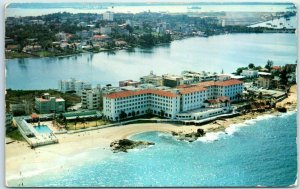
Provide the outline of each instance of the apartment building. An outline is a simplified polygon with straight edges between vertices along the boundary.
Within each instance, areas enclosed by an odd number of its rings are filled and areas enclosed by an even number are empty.
[[[74,92],[78,95],[79,95],[80,97],[82,90],[87,89],[91,89],[92,87],[92,85],[90,83],[77,80],[74,78],[72,78],[68,80],[60,80],[58,83],[58,90],[64,93],[69,92]]]
[[[61,98],[52,97],[51,98],[49,93],[46,93],[42,95],[42,97],[35,98],[35,109],[40,113],[58,113],[65,112],[65,100]]]
[[[103,16],[103,20],[109,21],[113,21],[114,19],[114,13],[109,11],[106,12],[102,14]]]
[[[83,109],[87,109],[92,110],[98,109],[100,108],[101,100],[101,93],[100,89],[95,88],[95,89],[82,90],[81,100],[82,106]]]

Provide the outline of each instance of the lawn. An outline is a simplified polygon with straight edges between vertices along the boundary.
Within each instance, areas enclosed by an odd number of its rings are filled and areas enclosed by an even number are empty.
[[[102,120],[103,119],[95,121],[78,122],[75,125],[75,122],[71,122],[67,124],[67,129],[70,130],[75,130],[82,129],[86,128],[99,126],[106,125],[111,123],[110,121]]]

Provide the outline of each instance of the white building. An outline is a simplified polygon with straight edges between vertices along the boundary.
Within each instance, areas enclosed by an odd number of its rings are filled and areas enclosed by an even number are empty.
[[[81,100],[82,106],[83,109],[87,109],[92,110],[101,108],[100,107],[100,103],[102,99],[101,98],[101,90],[97,88],[94,89],[82,90]]]
[[[110,11],[103,13],[103,20],[109,21],[113,21],[114,20],[114,16],[113,12],[108,12]]]
[[[256,77],[258,77],[258,71],[256,70],[252,70],[246,69],[248,70],[243,70],[241,74],[240,75],[251,78]]]
[[[120,119],[121,115],[125,113],[125,117],[130,117],[139,115],[143,115],[149,113],[154,113],[152,114],[170,118],[175,118],[176,113],[180,111],[180,95],[170,91],[157,90],[153,89],[143,89],[145,90],[131,91],[125,91],[108,94],[103,97],[103,112],[106,117],[107,118],[115,121]]]
[[[188,71],[184,71],[180,74],[185,78],[190,78],[194,81],[192,82],[196,82],[209,81],[217,79],[218,76],[215,74],[208,72],[203,71],[198,73],[199,72]]]
[[[103,112],[107,119],[115,121],[123,118],[150,113],[164,117],[173,119],[178,118],[183,118],[178,113],[184,112],[190,114],[190,117],[183,117],[186,118],[191,118],[195,117],[196,119],[210,115],[216,115],[225,111],[229,111],[226,100],[226,107],[224,110],[223,105],[212,107],[205,102],[208,100],[214,100],[220,102],[222,104],[224,99],[229,101],[238,101],[243,91],[243,82],[235,79],[231,79],[223,81],[208,81],[193,85],[181,85],[174,89],[161,90],[157,89],[145,89],[133,91],[126,91],[116,92],[104,95],[103,100]],[[203,111],[203,108],[209,107],[211,112],[207,114],[204,112],[198,115],[198,113]],[[215,111],[211,110],[213,108],[219,108]],[[197,110],[196,112],[187,112],[192,110]]]
[[[186,111],[204,107],[204,102],[207,98],[207,89],[201,86],[189,85],[178,86],[181,96],[181,100],[180,104],[181,106],[180,111]]]
[[[244,88],[243,86],[243,82],[239,80],[235,79],[228,79],[230,80],[218,81],[210,81],[198,83],[197,85],[200,86],[207,88],[207,98],[208,100],[213,99],[215,99],[221,96],[225,96],[228,97],[230,101],[238,101],[240,98],[240,94],[242,94]]]
[[[158,76],[151,71],[149,75],[144,76],[140,78],[140,83],[143,84],[152,84],[156,86],[162,86],[163,84],[163,78],[160,76]]]
[[[73,78],[72,78],[68,80],[60,80],[58,83],[58,90],[64,93],[69,92],[73,92],[73,91],[78,95],[80,96],[81,95],[81,91],[85,89],[90,89],[92,88],[91,84],[87,82],[79,81]]]

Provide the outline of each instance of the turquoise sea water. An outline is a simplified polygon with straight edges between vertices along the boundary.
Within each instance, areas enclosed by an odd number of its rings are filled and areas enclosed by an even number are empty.
[[[249,120],[242,124],[234,125],[225,130],[227,132],[210,133],[196,142],[190,143],[175,140],[170,134],[158,132],[148,132],[132,136],[132,139],[139,140],[144,140],[156,142],[154,146],[143,149],[138,149],[132,150],[128,153],[121,153],[113,154],[109,157],[103,160],[97,160],[97,156],[102,155],[96,151],[89,155],[93,160],[85,161],[84,159],[68,170],[56,171],[41,174],[23,179],[24,186],[259,186],[287,186],[292,185],[296,182],[297,174],[296,119],[296,112],[291,112],[278,116],[263,116],[253,120]],[[21,181],[9,181],[9,185],[14,186],[18,186]]]

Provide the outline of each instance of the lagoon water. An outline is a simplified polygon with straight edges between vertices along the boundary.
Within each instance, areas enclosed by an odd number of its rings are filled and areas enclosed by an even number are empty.
[[[12,59],[6,60],[6,87],[14,89],[40,89],[57,88],[58,84],[58,80],[73,77],[85,81],[90,81],[93,85],[100,84],[104,85],[109,84],[118,85],[118,81],[130,79],[137,80],[142,76],[147,75],[152,71],[156,74],[160,75],[165,73],[180,74],[182,70],[204,71],[208,71],[220,73],[223,69],[225,73],[230,73],[235,71],[237,67],[246,66],[250,63],[263,66],[265,65],[268,59],[273,60],[275,65],[284,65],[290,63],[295,63],[297,56],[297,39],[295,34],[231,34],[227,35],[212,36],[207,38],[197,37],[174,41],[170,44],[160,46],[149,49],[144,49],[124,50],[112,52],[103,52],[94,54],[88,53],[66,57]]]
[[[101,161],[96,158],[101,156],[101,151],[95,150],[78,159],[74,165],[70,168],[58,171],[57,170],[22,179],[24,186],[120,186],[289,186],[295,183],[297,176],[296,118],[296,112],[290,112],[279,116],[262,116],[254,120],[249,120],[242,124],[234,125],[226,129],[226,132],[210,133],[196,142],[190,143],[175,140],[170,134],[158,132],[148,132],[132,136],[131,138],[137,140],[144,140],[156,142],[154,146],[143,149],[132,150],[128,153],[118,153],[114,154]],[[14,180],[7,182],[11,186],[17,186],[22,182]],[[90,157],[88,162],[84,157]]]

